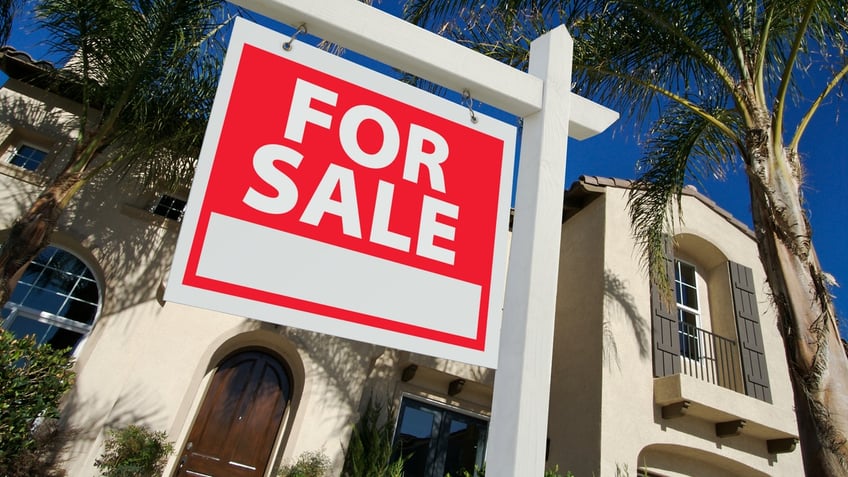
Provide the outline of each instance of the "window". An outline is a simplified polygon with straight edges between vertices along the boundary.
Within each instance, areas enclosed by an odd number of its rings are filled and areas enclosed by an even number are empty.
[[[36,171],[47,155],[47,152],[28,145],[21,145],[14,149],[13,153],[9,159],[9,163],[22,168],[32,171]]]
[[[177,221],[181,221],[186,203],[186,201],[166,194],[163,194],[159,199],[157,203],[153,206],[152,213]]]
[[[100,294],[99,287],[90,269],[79,259],[71,253],[59,248],[51,246],[41,252],[29,265],[13,291],[10,299],[2,310],[2,327],[9,330],[17,337],[35,335],[38,344],[50,344],[54,349],[74,348],[91,329],[100,306]]]
[[[680,347],[681,355],[687,358],[695,360],[699,360],[699,338],[700,310],[698,297],[697,276],[694,266],[675,259],[675,284],[676,298],[680,337]]]
[[[404,477],[442,477],[448,474],[454,476],[461,475],[464,470],[473,474],[476,468],[482,467],[484,462],[488,422],[478,417],[474,417],[448,408],[404,397],[402,401],[395,436],[395,444],[400,454],[405,457]]]

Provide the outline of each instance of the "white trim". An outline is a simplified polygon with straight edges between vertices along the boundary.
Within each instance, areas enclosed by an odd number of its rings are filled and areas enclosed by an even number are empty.
[[[415,394],[408,391],[403,391],[401,394],[399,403],[402,404],[403,397],[405,397],[438,407],[484,421],[489,423],[490,417],[464,408],[455,406],[447,403],[441,402],[432,398]],[[400,415],[400,405],[399,405],[397,418],[395,420],[395,429]],[[435,395],[442,395],[439,393],[431,393]]]

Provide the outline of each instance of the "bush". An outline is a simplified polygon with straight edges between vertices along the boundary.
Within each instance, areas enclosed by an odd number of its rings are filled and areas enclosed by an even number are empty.
[[[95,466],[101,470],[101,475],[107,477],[152,477],[161,474],[168,457],[174,450],[173,443],[167,441],[167,436],[165,432],[155,432],[146,427],[131,425],[124,428],[109,431],[104,451],[95,462]]]
[[[289,466],[283,466],[278,472],[278,477],[324,477],[330,467],[330,460],[322,451],[313,451],[301,454],[293,465]]]
[[[403,473],[403,459],[397,458],[393,459],[394,450],[392,443],[394,429],[393,422],[389,418],[394,414],[389,408],[383,418],[383,406],[375,402],[372,396],[369,400],[365,411],[353,429],[348,447],[345,453],[345,459],[342,477],[401,477]]]
[[[73,364],[66,350],[54,350],[48,345],[38,346],[33,336],[17,339],[8,331],[0,329],[0,475],[7,476],[60,475],[54,470],[51,457],[57,451],[56,446],[60,440],[58,430],[52,429],[47,434],[37,432],[40,422],[51,422],[59,416],[59,400],[71,387],[74,381]]]
[[[467,470],[463,470],[461,475],[457,477],[485,477],[485,464],[482,468],[476,467],[473,473]],[[544,477],[563,477],[559,472],[559,468],[558,465],[551,469],[546,469],[544,472]],[[571,477],[575,477],[569,470],[564,477]],[[451,475],[447,473],[446,477],[451,477]]]

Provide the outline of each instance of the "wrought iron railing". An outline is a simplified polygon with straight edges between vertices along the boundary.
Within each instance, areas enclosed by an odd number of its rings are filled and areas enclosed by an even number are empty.
[[[694,377],[738,392],[744,392],[744,388],[739,367],[739,355],[738,346],[735,340],[723,337],[680,321],[680,346],[682,359],[681,372]]]

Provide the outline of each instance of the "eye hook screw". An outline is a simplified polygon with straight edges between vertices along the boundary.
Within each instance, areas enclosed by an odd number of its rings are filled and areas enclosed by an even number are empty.
[[[293,44],[293,42],[299,34],[303,33],[307,33],[307,29],[305,23],[298,26],[296,31],[292,35],[287,42],[283,43],[282,47],[286,51],[291,51]]]

